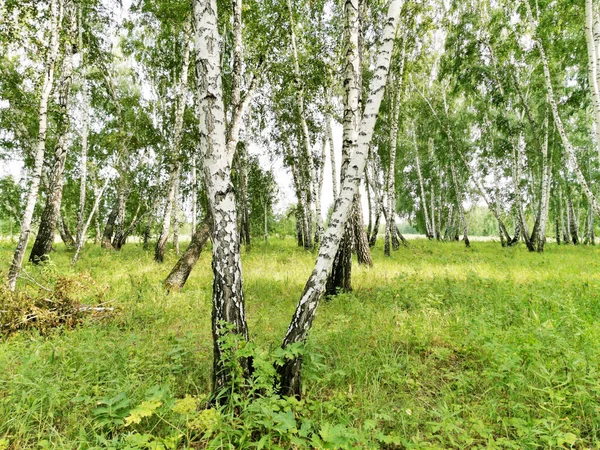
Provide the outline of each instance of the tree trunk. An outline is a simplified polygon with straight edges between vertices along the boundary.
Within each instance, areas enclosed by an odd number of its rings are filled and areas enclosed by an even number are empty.
[[[361,265],[373,266],[373,261],[371,253],[367,233],[366,235],[362,212],[362,207],[360,193],[356,194],[354,202],[354,210],[352,214],[352,222],[354,241],[355,250],[357,254],[357,262]]]
[[[572,201],[570,194],[567,200],[568,214],[568,220],[571,239],[574,245],[577,245],[579,242],[578,228]]]
[[[69,10],[69,19],[71,27],[65,46],[61,78],[57,87],[58,91],[58,98],[59,116],[57,128],[57,138],[54,151],[54,155],[45,206],[41,216],[37,235],[29,257],[30,262],[36,263],[47,259],[53,244],[58,220],[60,219],[60,211],[64,181],[63,177],[68,149],[70,145],[69,138],[70,123],[69,110],[69,101],[73,71],[73,56],[77,49],[73,40],[76,29],[76,22],[74,16],[75,10]]]
[[[414,148],[415,152],[415,158],[417,173],[419,181],[420,189],[421,204],[423,212],[426,229],[426,237],[429,239],[433,239],[433,228],[432,228],[428,211],[428,207],[424,182],[421,170],[419,151],[417,143],[416,134],[416,127],[414,123],[413,124],[412,131]]]
[[[180,206],[179,191],[180,181],[178,177],[175,187],[175,193],[173,205],[172,225],[173,231],[173,245],[176,255],[180,256],[179,239],[179,234],[181,226],[181,222],[179,218],[180,214]]]
[[[89,214],[88,218],[83,227],[80,235],[77,241],[76,250],[71,262],[72,267],[77,261],[82,248],[85,243],[85,238],[86,234],[91,222],[92,217],[98,217],[98,210],[101,199],[109,184],[111,178],[107,178],[104,184],[101,189],[95,189],[95,200],[91,211]]]
[[[594,124],[592,128],[592,132],[597,152],[600,158],[600,88],[598,81],[600,74],[597,66],[598,60],[598,49],[596,49],[596,43],[594,39],[594,13],[592,0],[585,0],[585,6],[586,22],[585,26],[587,46],[588,56],[588,75],[589,85],[594,113]]]
[[[321,207],[321,202],[324,172],[326,139],[323,137],[321,148],[321,154],[316,169],[315,173],[317,176],[317,180],[315,180],[316,189],[315,196],[315,204],[316,226],[314,242],[318,244],[324,231]]]
[[[337,200],[338,193],[336,169],[336,161],[334,143],[332,130],[331,123],[332,118],[328,115],[326,115],[326,129],[329,148],[329,152],[331,165],[333,189],[333,201]]]
[[[198,203],[198,182],[197,175],[196,158],[192,156],[192,160],[191,175],[192,180],[191,209],[191,229],[192,237],[195,232],[197,224],[197,219],[198,213],[197,209]]]
[[[114,204],[112,209],[109,214],[103,233],[102,240],[101,244],[102,248],[113,249],[112,241],[114,233],[114,227],[115,223],[119,210],[119,200],[117,199]]]
[[[68,249],[74,249],[76,246],[76,242],[65,220],[64,215],[59,214],[59,218],[57,221],[57,227],[62,240],[65,245]]]
[[[171,169],[167,187],[167,198],[160,233],[156,245],[154,258],[156,262],[163,262],[166,246],[170,231],[172,216],[176,219],[177,189],[180,173],[180,146],[183,133],[183,119],[185,111],[188,87],[188,77],[191,47],[190,23],[187,19],[184,28],[184,36],[185,42],[181,72],[177,95],[177,108],[175,114],[175,120],[173,140],[171,148]]]
[[[16,282],[20,271],[28,243],[35,206],[37,201],[44,160],[47,130],[48,101],[53,87],[55,67],[59,48],[59,36],[63,13],[63,0],[50,0],[50,42],[44,68],[44,74],[41,89],[40,101],[38,111],[38,120],[39,126],[34,155],[34,163],[28,184],[29,188],[21,222],[21,231],[8,274],[8,284],[9,290],[14,291],[16,286]]]
[[[402,0],[391,0],[382,37],[382,44],[376,56],[375,68],[368,98],[359,129],[357,144],[352,154],[352,160],[343,179],[339,196],[335,204],[331,220],[323,238],[314,269],[308,280],[282,344],[284,348],[292,344],[305,341],[312,324],[340,243],[350,214],[354,196],[358,188],[358,181],[363,173],[385,85],[401,8]],[[301,396],[301,376],[302,356],[289,357],[277,370],[280,378],[280,392],[285,395],[292,395],[297,397]],[[352,11],[357,9],[357,0],[345,0],[346,23],[352,26]],[[347,102],[347,107],[351,104]]]
[[[596,214],[600,216],[600,205],[591,190],[582,172],[576,157],[575,150],[570,141],[563,126],[562,120],[559,114],[552,84],[551,76],[548,62],[542,41],[537,32],[534,41],[539,51],[544,73],[544,77],[547,91],[547,99],[550,104],[555,125],[559,133],[564,148],[572,165],[578,180],[589,202],[592,206]],[[534,20],[528,0],[524,0],[528,18],[532,25],[537,29],[537,22]]]
[[[549,135],[548,122],[548,118],[546,118],[545,127],[545,138],[542,147],[542,177],[541,188],[540,213],[540,220],[538,232],[536,236],[537,242],[537,252],[543,252],[546,240],[546,230],[548,221],[550,194],[550,188],[552,172],[548,156],[548,141]]]
[[[81,121],[82,125],[81,138],[80,180],[80,190],[79,203],[77,212],[76,235],[76,242],[80,242],[84,224],[84,220],[86,197],[87,173],[87,159],[88,143],[90,119],[89,112],[90,107],[87,87],[85,75],[85,67],[83,59],[83,39],[82,8],[78,7],[78,46],[80,50],[82,72],[80,76],[81,88]]]
[[[129,185],[124,171],[122,170],[119,185],[117,203],[117,210],[115,232],[113,238],[112,245],[113,249],[120,251],[122,239],[125,232],[125,223],[127,199],[128,199],[130,193],[129,189]]]
[[[359,0],[346,0],[344,5],[345,19],[344,30],[348,45],[345,56],[344,91],[344,106],[342,152],[342,162],[340,172],[341,180],[345,178],[349,168],[350,160],[356,149],[358,137],[358,126],[361,114],[360,105],[361,86],[359,84],[359,77],[361,69],[359,47],[360,24],[359,19]],[[338,292],[346,292],[351,291],[352,244],[354,240],[352,223],[348,223],[345,227],[345,234],[342,242],[337,251],[327,283],[327,291],[328,295],[334,295]],[[353,197],[353,206],[351,210],[350,217],[355,210],[354,205],[355,200]],[[344,193],[340,191],[340,197]]]
[[[190,243],[177,262],[164,282],[165,287],[169,290],[178,291],[183,288],[190,274],[198,260],[205,245],[210,235],[210,218],[206,218],[198,227],[198,228],[192,236]]]
[[[292,0],[287,0],[287,4],[290,16],[290,39],[292,52],[296,100],[296,104],[298,111],[301,129],[301,146],[303,153],[304,164],[306,165],[305,175],[301,178],[305,184],[306,199],[308,207],[305,211],[306,219],[310,226],[307,234],[304,238],[305,248],[312,249],[313,245],[312,238],[312,204],[315,198],[314,188],[315,170],[313,158],[311,149],[309,132],[306,117],[304,102],[304,92],[301,78],[293,15]]]
[[[214,277],[213,286],[212,328],[214,347],[213,376],[213,392],[224,402],[229,394],[225,391],[235,376],[232,366],[225,361],[230,350],[223,347],[225,335],[237,335],[244,341],[248,339],[242,280],[242,270],[237,225],[237,211],[234,191],[231,181],[231,167],[239,133],[240,122],[230,121],[229,139],[225,139],[227,134],[222,89],[221,53],[216,0],[193,0],[197,48],[195,68],[198,88],[197,92],[201,149],[204,168],[204,178],[212,219],[211,231],[213,246],[213,259],[212,266]],[[238,362],[244,374],[249,374],[252,362],[247,358],[241,358]],[[235,0],[234,14],[241,20],[241,0]],[[233,111],[236,115],[242,111]]]
[[[463,232],[463,239],[466,247],[470,247],[470,242],[468,238],[468,226],[465,215],[462,201],[463,203],[461,192],[458,183],[455,167],[453,160],[451,155],[450,163],[453,183],[454,188],[458,214],[460,222],[462,226]]]

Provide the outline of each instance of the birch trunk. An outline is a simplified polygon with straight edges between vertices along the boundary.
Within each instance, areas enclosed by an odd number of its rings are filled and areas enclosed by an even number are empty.
[[[335,151],[334,144],[333,136],[331,124],[331,118],[328,114],[326,117],[326,129],[329,148],[329,152],[331,165],[333,189],[333,197],[334,203],[337,198],[338,194],[336,163]]]
[[[358,192],[355,196],[352,218],[352,224],[355,247],[357,255],[357,260],[360,265],[366,265],[370,267],[373,266],[373,261],[371,253],[367,233],[366,235],[362,212],[362,206],[360,194]]]
[[[459,220],[461,224],[463,232],[463,239],[466,247],[470,247],[470,242],[468,238],[468,226],[465,215],[463,204],[462,193],[459,186],[454,162],[451,155],[450,163],[452,178],[455,194],[458,214]]]
[[[400,90],[398,85],[392,81],[392,87],[394,96],[393,101],[390,130],[390,148],[389,163],[386,187],[387,194],[386,215],[386,222],[384,246],[384,256],[391,256],[390,249],[391,240],[393,235],[394,225],[392,219],[395,214],[395,164],[397,143],[399,112],[399,94]],[[393,74],[390,74],[390,78],[393,78]]]
[[[97,213],[101,199],[109,184],[110,180],[108,177],[100,190],[96,188],[95,193],[95,200],[91,212],[90,212],[87,220],[83,226],[80,234],[77,240],[76,250],[71,262],[71,266],[74,266],[78,259],[81,251],[85,243],[85,238],[86,234],[92,219],[95,215],[97,218]]]
[[[123,236],[125,232],[125,223],[127,199],[128,199],[130,193],[129,188],[129,184],[123,167],[122,167],[118,192],[117,205],[117,210],[115,231],[111,245],[114,250],[120,251],[121,247],[121,242],[123,242]]]
[[[306,165],[306,172],[305,178],[308,208],[305,213],[308,217],[307,219],[312,229],[312,204],[315,198],[314,191],[315,168],[311,149],[309,132],[306,117],[304,102],[304,91],[302,85],[294,22],[293,15],[292,0],[287,0],[287,5],[290,17],[290,34],[292,54],[294,65],[294,77],[296,100],[301,128],[301,136],[304,161]],[[312,240],[312,233],[309,229],[309,234],[304,236],[304,240],[305,248],[312,249],[313,245]]]
[[[414,148],[415,152],[415,159],[418,178],[419,179],[420,191],[421,203],[423,211],[426,229],[426,234],[428,239],[433,239],[433,228],[432,228],[428,211],[428,207],[424,182],[421,170],[421,167],[419,153],[416,136],[416,128],[413,122],[413,127],[412,131]]]
[[[534,40],[539,51],[544,73],[544,77],[548,96],[547,97],[550,104],[555,125],[561,138],[561,141],[575,172],[577,178],[588,200],[592,206],[596,214],[600,216],[600,205],[591,190],[580,168],[576,155],[575,150],[568,137],[561,118],[559,114],[553,88],[549,66],[543,44],[536,31],[535,39]],[[528,18],[532,25],[537,31],[537,24],[533,17],[529,0],[524,0]]]
[[[206,218],[199,226],[192,236],[190,243],[170,272],[164,283],[165,287],[170,291],[178,291],[183,288],[190,274],[198,260],[205,245],[210,236],[210,218]]]
[[[180,149],[183,132],[183,119],[185,110],[188,88],[188,77],[191,47],[190,28],[190,22],[187,20],[184,29],[184,39],[186,39],[183,56],[181,72],[177,94],[178,103],[175,115],[175,120],[173,140],[171,148],[171,169],[168,182],[167,197],[160,233],[156,245],[154,258],[156,262],[163,262],[165,250],[169,235],[172,216],[177,220],[176,215],[176,206],[177,200],[176,193],[180,172]]]
[[[359,83],[359,77],[361,66],[359,47],[360,24],[359,19],[359,0],[345,0],[344,7],[345,17],[344,30],[347,47],[345,57],[344,90],[344,106],[342,152],[342,162],[340,172],[341,180],[344,179],[349,169],[350,160],[356,149],[358,137],[358,125],[361,113],[360,104],[361,87]],[[327,283],[327,295],[334,295],[339,291],[346,292],[351,291],[352,248],[353,234],[352,219],[345,226],[346,231],[342,241],[337,250]],[[354,197],[350,217],[356,212]],[[343,195],[342,190],[339,197]]]
[[[63,0],[50,0],[50,18],[49,22],[50,32],[50,43],[48,47],[48,55],[45,63],[38,114],[39,127],[34,156],[34,163],[28,184],[29,188],[21,222],[21,231],[8,274],[8,284],[9,290],[14,291],[29,240],[33,215],[38,196],[44,160],[47,130],[48,101],[53,87],[56,61],[58,57],[59,45],[59,36],[63,13]]]
[[[196,37],[196,68],[200,140],[204,169],[204,178],[212,219],[211,231],[213,246],[213,259],[212,266],[214,277],[213,286],[212,328],[214,348],[213,377],[213,390],[215,394],[223,396],[218,401],[224,401],[227,394],[226,389],[234,376],[231,366],[223,359],[227,357],[227,349],[223,348],[222,338],[227,334],[238,335],[245,342],[248,338],[248,330],[246,321],[242,277],[242,268],[237,226],[237,211],[234,191],[231,181],[231,168],[240,125],[232,122],[228,141],[226,137],[225,113],[222,94],[221,43],[218,27],[217,4],[216,0],[193,0]],[[238,361],[244,374],[249,374],[251,363],[248,358],[243,358]],[[232,136],[236,138],[234,144]]]
[[[57,226],[61,239],[65,245],[69,249],[74,249],[76,246],[76,242],[71,232],[63,214],[59,212],[59,216],[57,220]]]
[[[548,120],[546,117],[545,130],[545,135],[544,142],[542,146],[542,173],[540,215],[540,222],[537,237],[537,252],[543,252],[546,241],[546,230],[548,221],[550,192],[550,188],[552,173],[548,157],[548,141],[549,135],[548,124]]]
[[[45,206],[41,216],[37,235],[29,257],[30,262],[36,263],[47,259],[53,245],[57,224],[60,219],[60,211],[64,181],[63,177],[68,149],[70,145],[69,138],[70,125],[69,108],[69,102],[73,72],[73,56],[77,49],[73,41],[74,34],[76,30],[76,23],[73,11],[70,7],[69,16],[70,26],[69,35],[65,43],[65,53],[63,57],[62,72],[60,80],[57,87],[58,91],[58,99],[59,117],[57,127],[57,137]]]
[[[180,215],[180,203],[179,192],[180,180],[178,176],[175,185],[175,192],[173,206],[172,222],[173,234],[173,245],[176,255],[180,256],[179,239],[179,234],[181,226]]]
[[[326,138],[323,137],[321,148],[321,153],[316,171],[317,177],[315,181],[316,188],[315,197],[316,228],[314,242],[318,244],[324,231],[321,204],[322,191],[324,174],[325,160],[325,156]]]
[[[89,100],[86,79],[86,71],[83,56],[83,33],[82,8],[78,7],[78,44],[81,57],[81,72],[80,76],[81,88],[81,121],[82,125],[81,138],[80,180],[80,189],[79,202],[77,214],[76,235],[76,242],[80,242],[84,224],[84,218],[86,198],[87,174],[87,160],[88,142],[90,121],[89,110]]]
[[[342,181],[340,195],[334,206],[332,217],[322,242],[314,269],[307,282],[282,344],[284,348],[296,342],[304,342],[311,327],[331,269],[351,210],[352,202],[365,166],[371,140],[384,91],[402,4],[402,0],[392,0],[386,17],[381,46],[376,57],[375,71],[371,83],[370,92],[359,128],[358,141],[352,156],[352,160]],[[283,395],[301,396],[301,376],[302,356],[288,358],[277,370],[280,377],[280,390]],[[356,0],[346,0],[346,14],[356,6]]]
[[[593,136],[599,158],[600,156],[600,90],[598,82],[599,76],[597,64],[598,60],[598,52],[596,48],[596,43],[594,37],[594,13],[592,0],[585,0],[585,8],[586,22],[585,26],[587,46],[588,56],[588,78],[590,86],[590,91],[594,113],[594,117]]]
[[[191,207],[191,223],[192,237],[195,232],[197,224],[197,219],[198,213],[197,209],[198,199],[198,182],[197,175],[196,158],[192,156],[192,161],[191,176],[192,180]]]

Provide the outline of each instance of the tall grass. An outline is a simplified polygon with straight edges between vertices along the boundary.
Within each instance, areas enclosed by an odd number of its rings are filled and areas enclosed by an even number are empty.
[[[376,429],[400,437],[390,448],[600,448],[600,302],[599,248],[548,245],[545,254],[530,254],[522,247],[503,249],[496,243],[474,243],[470,250],[457,243],[415,241],[384,259],[382,247],[374,248],[374,268],[353,267],[353,291],[323,302],[307,344],[304,381],[305,397],[321,408],[310,413],[317,423],[338,423],[357,430]],[[118,422],[118,412],[113,419],[99,415],[98,408],[121,395],[129,406],[140,404],[155,387],[168,391],[168,398],[199,397],[209,392],[212,349],[210,326],[211,279],[210,250],[204,253],[183,291],[166,295],[161,284],[177,257],[169,251],[162,266],[153,262],[152,254],[131,243],[118,253],[88,247],[74,268],[69,268],[70,253],[59,245],[49,267],[26,269],[35,278],[86,273],[94,282],[77,294],[83,304],[105,303],[116,308],[114,316],[105,319],[91,318],[73,330],[58,330],[44,337],[31,330],[0,339],[0,448],[94,448],[119,447],[117,435],[130,432]],[[298,248],[291,239],[257,244],[243,255],[244,284],[251,340],[261,349],[277,350],[316,257]],[[141,422],[138,432],[167,433],[167,423]],[[0,272],[6,273],[12,249],[6,244],[0,244]],[[327,448],[353,447],[342,443]]]

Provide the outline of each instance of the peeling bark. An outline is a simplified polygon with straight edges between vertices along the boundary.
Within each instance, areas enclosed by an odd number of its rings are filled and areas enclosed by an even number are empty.
[[[48,101],[53,88],[55,69],[59,48],[59,36],[63,13],[63,0],[50,0],[50,18],[49,22],[50,34],[50,42],[48,48],[48,55],[45,63],[38,114],[39,129],[34,155],[34,165],[30,175],[29,188],[21,222],[21,231],[8,274],[8,284],[9,290],[14,291],[29,240],[34,210],[38,197],[43,166],[47,132]]]
[[[331,219],[322,241],[315,267],[307,282],[282,344],[284,348],[294,343],[305,341],[314,319],[330,271],[347,223],[354,197],[358,188],[358,183],[364,171],[366,161],[387,78],[396,30],[398,25],[402,0],[392,0],[386,17],[382,39],[382,44],[376,56],[375,70],[371,84],[370,91],[359,128],[358,141],[352,156],[352,160],[342,181],[340,195],[336,201]],[[285,395],[301,396],[301,378],[302,356],[288,358],[277,370],[280,378],[280,392]],[[356,0],[346,0],[346,12],[356,8]]]
[[[57,137],[45,205],[41,217],[37,235],[29,257],[30,262],[35,263],[46,260],[52,248],[58,221],[60,220],[60,211],[64,181],[64,173],[67,154],[70,145],[69,134],[71,124],[69,114],[69,102],[73,73],[73,56],[78,49],[73,40],[76,29],[75,12],[72,6],[69,11],[70,32],[65,44],[61,77],[57,86],[59,114]]]

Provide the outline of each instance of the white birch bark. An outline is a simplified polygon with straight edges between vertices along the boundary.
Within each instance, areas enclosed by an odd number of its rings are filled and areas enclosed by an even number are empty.
[[[419,153],[416,136],[416,127],[413,121],[412,130],[413,142],[415,154],[415,158],[417,173],[419,181],[421,202],[422,207],[425,221],[427,238],[432,239],[433,237],[433,229],[431,224],[429,215],[423,176],[422,176],[420,160]]]
[[[402,0],[391,0],[384,25],[382,43],[377,54],[374,74],[371,82],[370,91],[360,125],[357,144],[342,182],[340,194],[336,202],[328,228],[325,233],[313,271],[309,278],[290,324],[282,345],[286,347],[291,344],[304,341],[315,317],[333,261],[343,235],[360,179],[363,174],[371,140],[383,96],[402,4]],[[281,389],[284,394],[300,395],[301,379],[300,381],[301,358],[288,359],[278,370],[281,377]],[[353,0],[347,0],[348,4]]]
[[[351,157],[356,147],[358,135],[358,125],[360,118],[361,110],[360,106],[361,88],[359,81],[361,66],[361,61],[359,47],[360,43],[359,0],[345,0],[344,5],[344,33],[346,41],[344,80],[344,103],[342,147],[340,177],[344,179]],[[348,219],[345,232],[334,259],[326,287],[327,294],[336,295],[338,291],[351,292],[352,251],[353,235],[352,219]],[[354,199],[351,216],[356,214],[356,199]]]
[[[82,33],[83,35],[82,11],[81,6],[78,10],[78,25],[79,31],[78,42],[80,58],[81,73],[80,77],[81,85],[81,121],[82,125],[81,136],[80,182],[80,192],[78,209],[77,214],[76,237],[76,242],[79,243],[83,232],[86,197],[87,175],[87,163],[88,141],[90,121],[89,108],[90,108],[86,78],[86,71],[84,59],[83,42]]]
[[[598,75],[596,43],[594,37],[594,21],[593,0],[585,0],[585,6],[586,22],[585,26],[587,46],[588,56],[588,76],[594,113],[594,122],[593,131],[594,141],[599,158],[600,156],[600,94],[598,82]]]
[[[561,141],[575,172],[577,178],[588,200],[592,206],[596,214],[600,216],[600,205],[590,188],[582,172],[578,162],[574,148],[568,137],[559,113],[554,93],[548,61],[541,38],[537,34],[537,24],[533,17],[528,0],[524,0],[528,19],[533,27],[536,29],[535,42],[539,51],[544,73],[544,77],[548,96],[548,101],[550,104],[555,125],[561,138]]]
[[[321,147],[321,153],[316,173],[318,178],[315,181],[316,190],[315,195],[316,228],[315,237],[314,241],[318,244],[324,231],[321,207],[321,202],[324,172],[326,151],[325,153],[326,145],[326,137],[323,136]]]
[[[184,28],[184,36],[185,42],[180,80],[177,92],[178,103],[175,115],[175,122],[173,140],[171,148],[171,169],[167,187],[167,197],[161,229],[155,248],[155,261],[162,262],[164,258],[164,255],[170,231],[172,216],[176,218],[176,203],[177,205],[176,193],[180,172],[180,150],[183,128],[183,120],[187,98],[188,86],[188,77],[191,47],[190,26],[190,22],[186,21]]]
[[[334,143],[331,122],[332,118],[328,115],[326,115],[326,130],[329,149],[329,154],[330,158],[331,166],[333,188],[333,197],[334,203],[337,198],[338,192],[336,162]]]
[[[77,49],[75,44],[76,22],[74,5],[69,4],[67,9],[69,28],[67,36],[65,40],[61,76],[57,86],[57,103],[59,114],[57,122],[57,134],[47,192],[45,204],[41,217],[37,235],[29,257],[30,261],[36,263],[47,258],[52,248],[57,227],[57,223],[60,219],[60,211],[64,181],[64,173],[67,154],[70,144],[70,96],[73,74],[73,56]]]
[[[85,236],[93,218],[98,210],[100,202],[110,182],[110,178],[107,178],[103,185],[100,189],[95,188],[95,200],[92,209],[89,214],[87,220],[84,224],[81,230],[81,234],[77,241],[76,250],[71,262],[71,267],[75,264],[79,257],[79,255],[85,243]]]
[[[235,147],[227,142],[226,135],[225,113],[222,94],[221,39],[218,31],[217,0],[194,0],[194,18],[196,34],[196,62],[197,90],[201,150],[203,158],[205,184],[213,222],[212,226],[213,258],[212,266],[214,275],[213,288],[212,326],[214,346],[214,357],[213,388],[215,392],[221,391],[229,382],[231,375],[222,359],[224,352],[220,338],[229,331],[240,336],[247,341],[248,336],[243,293],[242,270],[237,225],[237,211],[234,191],[231,181],[231,170]],[[248,370],[249,361],[239,361],[244,370]]]
[[[8,286],[11,291],[15,290],[17,279],[21,268],[31,231],[31,225],[35,206],[37,201],[44,160],[47,129],[48,102],[53,87],[56,61],[58,57],[59,45],[59,36],[63,13],[63,0],[52,0],[50,4],[50,18],[49,22],[50,36],[47,59],[45,63],[38,115],[39,128],[34,157],[34,165],[31,173],[28,192],[25,207],[21,221],[21,231],[8,276]]]
[[[390,256],[390,250],[391,240],[393,233],[394,222],[392,219],[395,214],[395,164],[397,144],[399,113],[399,98],[400,86],[393,82],[394,75],[390,72],[390,82],[393,94],[390,130],[390,149],[386,188],[387,193],[385,237],[384,246],[384,256]]]
[[[192,155],[192,159],[191,176],[192,180],[191,211],[192,216],[191,221],[191,238],[196,231],[197,222],[197,218],[198,212],[197,213],[198,193],[198,186],[196,158]]]
[[[290,32],[291,46],[294,65],[294,74],[296,99],[302,133],[301,133],[303,153],[305,159],[306,169],[308,180],[305,180],[306,184],[305,188],[307,191],[307,200],[309,207],[305,214],[309,216],[308,219],[312,225],[312,206],[315,197],[314,188],[315,170],[310,141],[310,137],[306,118],[306,114],[304,102],[304,91],[302,85],[294,22],[293,13],[292,0],[287,0],[287,4],[290,17]],[[308,236],[309,241],[308,246],[312,248],[312,236]],[[304,246],[307,247],[306,241]]]

